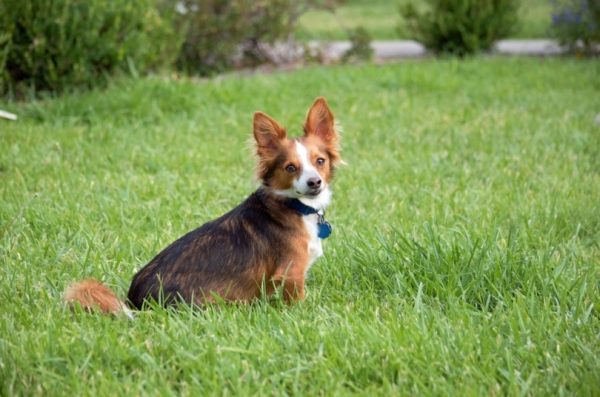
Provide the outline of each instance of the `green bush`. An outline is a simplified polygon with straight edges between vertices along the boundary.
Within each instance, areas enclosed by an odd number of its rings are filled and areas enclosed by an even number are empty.
[[[403,3],[400,7],[400,12],[408,31],[419,41],[429,49],[437,53],[449,53],[463,55],[489,49],[495,41],[509,34],[516,24],[517,18],[518,0],[425,0],[425,7],[419,8],[412,2]]]
[[[350,40],[351,46],[342,56],[342,62],[370,61],[372,59],[374,50],[371,46],[372,38],[366,29],[362,27],[358,27],[348,32],[348,36]]]
[[[245,0],[183,0],[176,3],[179,14],[177,24],[185,37],[183,46],[177,60],[177,67],[187,73],[205,75],[222,71],[235,65],[239,66],[252,65],[262,62],[266,56],[260,45],[286,38],[291,34],[297,15],[303,11],[308,2],[288,0],[271,0],[267,1]]]
[[[0,94],[4,93],[4,88],[7,83],[6,80],[4,70],[5,72],[5,66],[9,48],[8,44],[10,40],[10,36],[8,32],[2,32],[0,35]]]
[[[554,0],[554,11],[552,17],[552,27],[561,44],[568,46],[570,50],[577,52],[581,52],[590,54],[594,52],[594,45],[600,44],[600,1],[588,0]]]
[[[37,92],[41,90],[60,91],[73,87],[90,87],[104,81],[107,76],[119,70],[136,74],[171,64],[178,50],[177,39],[168,13],[160,12],[156,0],[0,0],[0,93],[21,95],[26,92]]]

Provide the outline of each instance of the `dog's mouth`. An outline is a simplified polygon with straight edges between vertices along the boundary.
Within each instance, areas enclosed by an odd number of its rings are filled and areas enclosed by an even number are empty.
[[[322,191],[324,189],[319,188],[317,189],[312,189],[305,192],[296,191],[297,194],[301,196],[314,197],[318,196]]]

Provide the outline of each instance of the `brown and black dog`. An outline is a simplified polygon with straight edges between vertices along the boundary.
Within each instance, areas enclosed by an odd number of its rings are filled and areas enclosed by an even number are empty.
[[[293,139],[288,138],[285,129],[269,116],[261,112],[254,113],[253,131],[258,159],[257,174],[262,185],[242,203],[226,214],[193,230],[168,246],[134,276],[128,294],[128,305],[141,310],[145,299],[151,299],[166,304],[182,301],[197,304],[214,301],[217,296],[228,301],[248,301],[281,288],[285,301],[289,302],[305,298],[304,282],[307,272],[315,260],[322,255],[321,240],[331,234],[331,226],[324,220],[323,213],[331,198],[330,184],[335,168],[341,161],[339,150],[339,137],[332,114],[324,98],[317,98],[309,110],[304,126],[304,135]],[[131,314],[126,304],[119,300],[112,291],[98,281],[86,280],[68,286],[64,298],[69,304],[78,303],[87,310],[96,309],[106,312]]]

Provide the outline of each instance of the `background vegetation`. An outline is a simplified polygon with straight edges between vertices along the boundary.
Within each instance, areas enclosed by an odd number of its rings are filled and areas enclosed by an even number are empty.
[[[404,24],[412,37],[434,53],[452,54],[461,56],[489,50],[497,40],[507,37],[511,31],[514,31],[517,21],[517,12],[520,1],[514,0],[424,0],[422,8],[412,2],[405,2],[400,7],[400,11]]]
[[[318,53],[306,52],[303,60],[300,49],[311,39],[327,40],[338,39],[350,40],[354,44],[353,52],[341,60],[370,59],[369,42],[373,39],[413,38],[421,41],[433,52],[451,52],[461,54],[488,49],[493,41],[512,35],[516,37],[545,37],[555,35],[575,50],[583,47],[586,53],[591,53],[600,31],[600,12],[594,2],[571,0],[551,2],[543,0],[489,0],[485,2],[469,0],[425,0],[406,2],[403,8],[395,1],[333,0],[282,0],[264,1],[242,0],[145,0],[133,3],[121,0],[110,2],[95,0],[0,0],[0,95],[14,99],[30,98],[40,94],[61,92],[105,84],[109,77],[125,74],[133,76],[167,72],[206,76],[241,67],[252,67],[264,62],[313,62],[322,59]],[[292,45],[275,51],[267,44],[279,43],[296,44],[294,39],[299,39],[302,45]],[[519,5],[517,19],[513,10]],[[467,3],[473,5],[464,13]],[[435,11],[423,14],[428,8]],[[401,8],[405,14],[400,18]]]
[[[309,8],[331,8],[335,0],[275,0],[258,2],[253,0],[146,0],[135,2],[121,0],[108,2],[100,0],[0,0],[0,94],[20,98],[46,91],[55,92],[103,84],[109,76],[124,72],[133,76],[164,70],[176,70],[204,76],[220,72],[235,66],[249,66],[265,60],[265,55],[260,46],[279,40],[287,39],[293,30],[300,15]]]
[[[593,0],[555,0],[555,12],[552,17],[553,19],[553,27],[561,43],[568,46],[573,52],[592,54],[597,51],[597,47],[600,42],[600,2]]]
[[[597,122],[600,66],[595,60],[476,58],[465,60],[431,60],[381,66],[311,68],[291,73],[201,80],[156,78],[113,81],[108,89],[29,103],[2,103],[0,107],[19,113],[19,122],[0,125],[0,298],[3,302],[0,320],[0,381],[2,395],[429,395],[599,395],[600,389],[599,341],[600,251],[600,146]],[[256,186],[252,181],[253,160],[247,147],[253,110],[266,110],[297,134],[309,103],[318,95],[325,95],[344,127],[343,154],[348,164],[336,176],[334,200],[328,215],[336,230],[324,243],[326,255],[310,271],[307,301],[289,308],[275,302],[141,313],[136,320],[68,312],[59,299],[70,281],[92,276],[104,280],[123,296],[135,271],[174,238],[238,204]]]
[[[399,21],[398,5],[401,1],[375,0],[347,0],[335,8],[335,13],[322,10],[310,10],[301,17],[297,36],[304,39],[347,40],[346,31],[360,26],[364,27],[373,38],[381,40],[398,39],[408,39],[412,37],[404,24]],[[553,6],[550,0],[521,0],[518,12],[518,20],[510,36],[514,38],[545,38],[551,35],[551,27]],[[416,0],[410,2],[418,7],[424,4],[425,0]],[[400,30],[396,27],[400,24]]]
[[[134,75],[171,66],[178,52],[179,40],[174,30],[168,10],[158,10],[155,0],[144,0],[133,2],[125,0],[106,1],[100,0],[0,0],[0,94],[10,93],[14,96],[32,95],[39,91],[57,91],[101,85],[111,75],[118,72],[126,72]]]
[[[177,3],[180,10],[174,22],[185,39],[177,60],[177,68],[191,74],[208,75],[230,69],[234,66],[254,66],[269,58],[261,46],[279,41],[285,41],[292,34],[300,15],[308,9],[325,7],[334,0],[305,0],[299,1],[283,0],[256,1],[252,0],[187,0]]]

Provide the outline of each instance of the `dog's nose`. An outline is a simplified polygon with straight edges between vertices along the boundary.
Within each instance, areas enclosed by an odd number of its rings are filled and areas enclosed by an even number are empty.
[[[308,178],[307,184],[309,188],[314,189],[319,188],[321,185],[322,181],[319,177]]]

